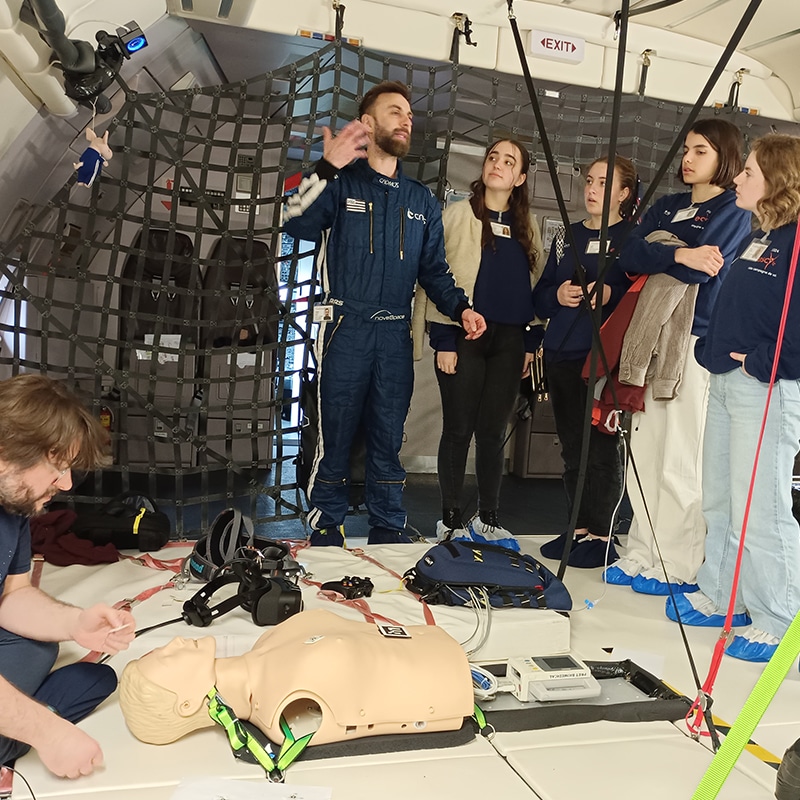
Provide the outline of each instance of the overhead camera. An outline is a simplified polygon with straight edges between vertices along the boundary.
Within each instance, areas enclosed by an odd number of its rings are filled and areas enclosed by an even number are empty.
[[[53,51],[51,62],[62,70],[64,77],[64,89],[67,96],[83,105],[92,106],[97,113],[107,113],[111,107],[110,102],[102,93],[113,81],[119,73],[123,60],[147,46],[148,42],[140,26],[134,20],[118,28],[115,35],[103,30],[96,32],[97,48],[84,40],[71,39],[67,36],[65,19],[55,0],[22,0],[19,11],[20,21],[34,28]]]
[[[79,72],[64,68],[64,85],[67,96],[85,105],[93,105],[98,113],[107,113],[110,109],[110,102],[102,93],[114,80],[119,72],[124,59],[129,59],[132,55],[147,46],[148,42],[140,26],[132,20],[124,26],[118,27],[114,35],[102,29],[96,33],[97,47],[95,51],[94,68],[91,72]]]
[[[119,38],[124,51],[128,56],[139,51],[149,44],[141,28],[133,20],[125,26],[116,28],[116,33]]]
[[[116,28],[116,35],[109,34],[107,31],[101,30],[96,33],[95,37],[98,42],[98,53],[102,50],[104,55],[109,51],[115,51],[124,58],[128,59],[133,54],[141,50],[148,45],[147,39],[139,25],[134,21],[130,21],[127,25]]]

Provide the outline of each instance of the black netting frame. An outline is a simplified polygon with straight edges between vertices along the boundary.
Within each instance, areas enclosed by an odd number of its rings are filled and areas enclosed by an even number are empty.
[[[77,489],[76,499],[99,504],[120,490],[144,491],[174,510],[178,537],[205,528],[219,506],[238,502],[261,523],[303,518],[304,506],[293,473],[298,427],[282,418],[299,401],[285,390],[309,363],[311,344],[305,320],[316,293],[316,274],[300,278],[299,266],[313,256],[313,246],[281,235],[280,226],[286,179],[310,168],[321,155],[323,125],[335,130],[356,115],[358,102],[369,87],[386,78],[409,85],[415,117],[412,151],[404,161],[404,172],[428,185],[441,200],[450,184],[448,171],[453,143],[481,148],[502,136],[511,136],[530,146],[538,186],[549,181],[526,88],[520,78],[452,64],[422,64],[335,42],[300,61],[248,81],[176,92],[139,94],[123,84],[127,100],[110,125],[114,159],[90,189],[76,186],[74,177],[24,230],[3,245],[0,266],[0,375],[40,371],[70,383],[99,416],[111,416],[115,463]],[[561,180],[574,178],[580,166],[606,152],[613,94],[546,84],[536,87]],[[636,95],[623,97],[617,151],[635,161],[644,184],[655,173],[691,107]],[[771,130],[770,121],[717,108],[739,125],[748,138]],[[658,194],[679,188],[670,174]],[[237,269],[237,281],[220,278],[231,264]]]

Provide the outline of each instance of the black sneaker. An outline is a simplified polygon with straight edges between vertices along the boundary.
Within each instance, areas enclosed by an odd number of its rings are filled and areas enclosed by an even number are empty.
[[[404,531],[391,530],[386,528],[376,527],[370,529],[367,542],[369,545],[386,544],[399,544],[414,543],[419,540],[411,536]]]
[[[344,524],[338,526],[316,530],[312,530],[309,539],[310,546],[315,547],[324,546],[345,547]]]
[[[567,541],[567,532],[564,533],[540,546],[541,555],[545,558],[556,560],[560,560],[563,554]],[[575,541],[573,545],[573,549],[579,543],[589,534],[585,533],[579,533],[575,535]]]

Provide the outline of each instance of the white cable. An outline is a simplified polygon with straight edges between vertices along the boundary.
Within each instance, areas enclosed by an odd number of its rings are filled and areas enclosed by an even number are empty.
[[[610,548],[613,537],[614,520],[615,520],[623,499],[625,491],[628,459],[627,456],[627,445],[625,437],[621,435],[623,453],[622,464],[622,476],[620,492],[619,496],[611,517],[605,551],[603,574],[602,572],[603,590],[600,596],[593,601],[588,599],[584,599],[584,606],[573,610],[573,612],[577,612],[587,610],[591,610],[600,602],[604,599],[608,588],[608,584],[605,579],[605,572],[609,565],[609,556]]]
[[[478,623],[475,630],[469,638],[461,644],[468,657],[479,651],[485,644],[489,637],[492,619],[491,612],[492,611],[488,593],[485,587],[477,586],[475,587],[463,587],[470,597],[469,606],[473,608],[478,619]],[[472,643],[479,636],[477,643]]]

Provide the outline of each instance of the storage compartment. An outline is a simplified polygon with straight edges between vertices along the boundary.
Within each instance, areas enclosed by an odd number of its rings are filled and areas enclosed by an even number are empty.
[[[528,419],[520,421],[517,427],[511,473],[524,478],[560,478],[563,473],[563,465],[560,441],[555,431],[555,422],[551,405],[548,399],[536,401],[531,407],[532,413]]]

